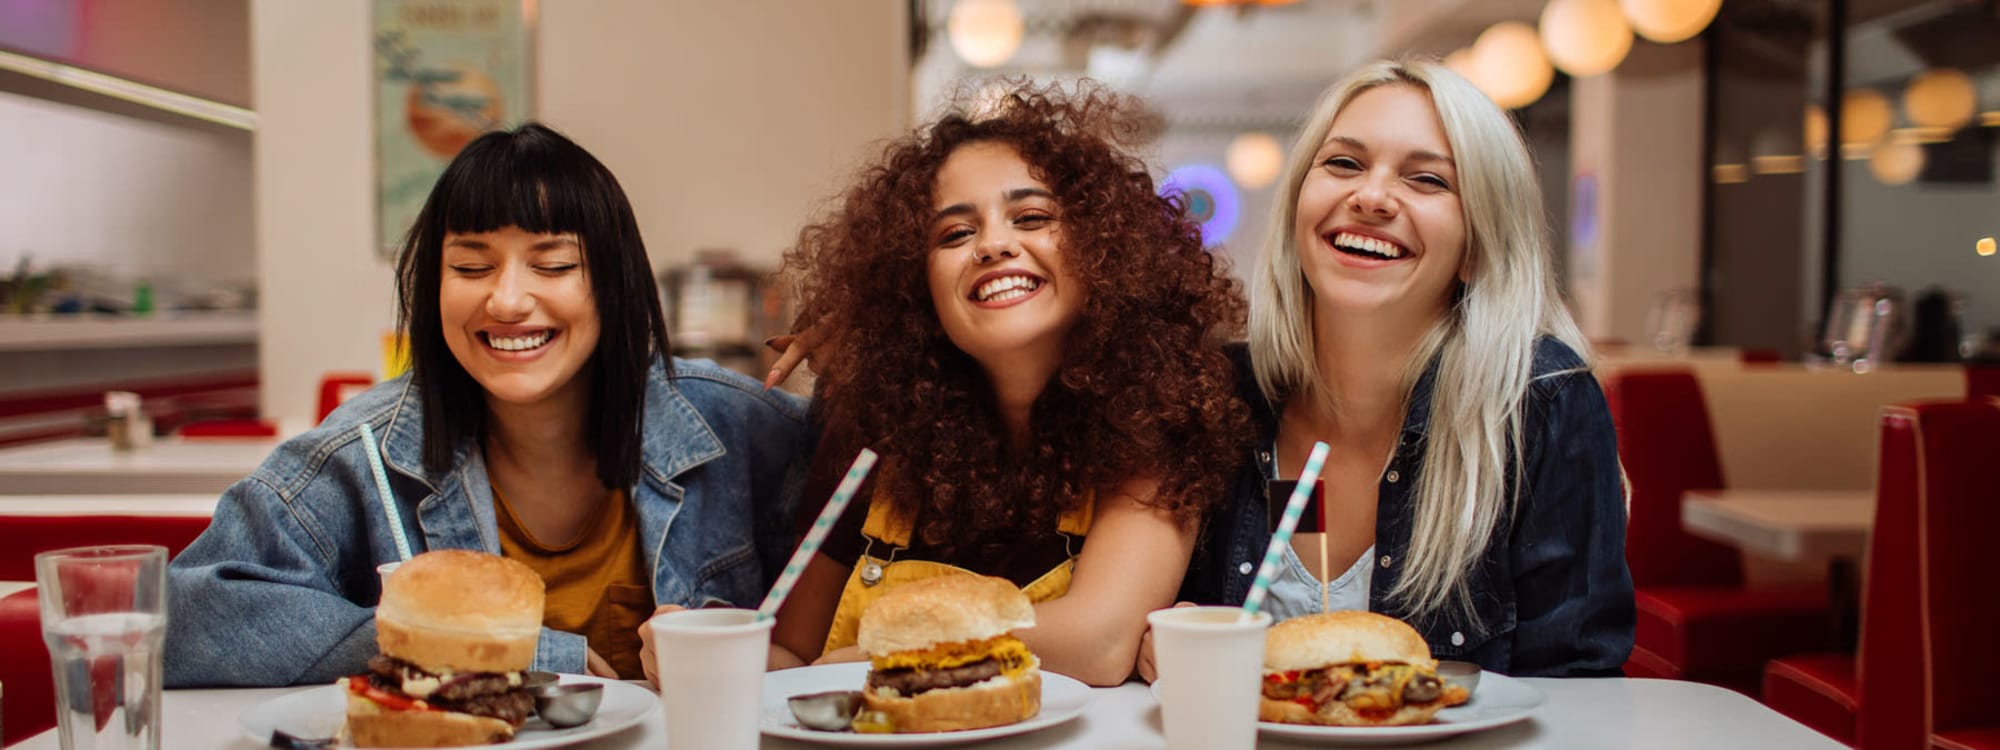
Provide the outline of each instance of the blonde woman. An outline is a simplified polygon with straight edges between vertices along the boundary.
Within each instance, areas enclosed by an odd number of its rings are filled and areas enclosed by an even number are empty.
[[[1293,150],[1267,244],[1249,283],[1252,298],[1248,346],[1236,352],[1259,435],[1252,462],[1240,473],[1230,513],[1210,526],[1183,593],[1199,601],[1241,602],[1271,535],[1272,480],[1296,480],[1314,441],[1333,448],[1323,474],[1323,532],[1301,536],[1286,555],[1267,606],[1279,618],[1330,609],[1368,609],[1408,620],[1423,633],[1438,658],[1476,661],[1489,670],[1524,675],[1616,675],[1630,650],[1635,619],[1632,586],[1623,555],[1625,505],[1613,429],[1602,393],[1588,370],[1585,343],[1556,289],[1537,183],[1526,147],[1508,117],[1466,80],[1431,62],[1377,62],[1332,87],[1318,104]]]

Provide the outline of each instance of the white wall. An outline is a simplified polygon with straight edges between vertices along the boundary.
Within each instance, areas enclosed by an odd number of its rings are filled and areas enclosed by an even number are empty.
[[[1936,286],[1958,293],[1964,302],[1965,333],[2000,329],[2000,256],[1977,256],[1973,245],[1979,238],[2000,236],[2000,181],[1982,183],[1915,183],[1897,186],[1881,184],[1864,161],[1848,161],[1842,171],[1839,285],[1849,287],[1879,281],[1901,288],[1910,303],[1926,288]],[[1987,157],[1994,159],[1993,174],[2000,177],[2000,148]]]
[[[706,247],[735,247],[751,260],[773,265],[812,208],[842,183],[870,141],[895,135],[908,125],[905,3],[661,0],[595,0],[540,3],[536,91],[540,117],[588,147],[619,176],[635,207],[657,270]],[[313,386],[326,371],[380,368],[380,335],[394,323],[391,265],[373,256],[367,3],[253,0],[253,95],[261,119],[256,144],[258,251],[262,269],[264,411],[278,418],[307,417],[313,410]]]
[[[696,248],[731,248],[772,267],[794,240],[802,219],[842,185],[874,141],[896,136],[910,124],[906,4],[898,0],[812,2],[675,0],[593,0],[542,3],[538,97],[541,117],[587,146],[617,174],[635,206],[656,270],[690,258]]]
[[[1578,320],[1587,336],[1640,342],[1646,339],[1646,314],[1659,291],[1696,287],[1700,264],[1703,96],[1700,41],[1667,46],[1640,41],[1614,72],[1573,81],[1571,174],[1595,173],[1599,187],[1597,242],[1572,242],[1567,270]]]
[[[6,180],[0,186],[0,269],[9,274],[22,256],[31,256],[38,269],[54,265],[89,265],[120,277],[184,278],[204,283],[251,282],[255,274],[251,248],[249,136],[210,128],[181,127],[0,91],[0,164]]]

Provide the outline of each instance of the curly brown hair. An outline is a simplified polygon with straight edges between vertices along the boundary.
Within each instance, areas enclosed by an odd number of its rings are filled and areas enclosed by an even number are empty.
[[[820,221],[805,228],[786,260],[802,307],[794,330],[817,329],[826,337],[814,353],[822,390],[814,407],[820,418],[850,430],[894,464],[878,478],[905,517],[917,518],[917,538],[945,555],[1005,556],[1020,539],[1053,532],[1059,514],[1082,504],[1086,489],[1106,489],[1135,476],[1157,477],[1161,486],[1150,504],[1192,524],[1225,501],[1228,480],[1247,448],[1252,429],[1221,344],[1240,332],[1245,308],[1238,284],[1204,247],[1180,195],[1161,196],[1143,163],[1123,150],[1149,134],[1156,120],[1135,101],[1086,82],[1073,88],[1014,82],[1003,96],[966,106],[888,145]],[[1062,259],[1083,282],[1087,301],[1066,340],[1059,369],[1031,409],[1028,450],[1011,450],[984,369],[946,337],[925,276],[936,174],[955,148],[978,141],[1010,144],[1056,197],[1062,226]]]

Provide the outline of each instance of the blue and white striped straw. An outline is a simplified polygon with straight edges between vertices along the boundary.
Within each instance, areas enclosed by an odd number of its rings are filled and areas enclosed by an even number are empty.
[[[782,573],[757,610],[757,620],[773,618],[793,588],[811,557],[821,545],[836,521],[842,514],[876,462],[877,453],[864,448],[856,458],[829,501],[789,560]]]
[[[360,435],[377,489],[378,498],[383,507],[400,559],[407,560],[412,557],[412,550],[402,523],[381,457],[379,448],[370,423],[364,422],[359,427]]]
[[[1325,442],[1316,442],[1289,499],[1277,529],[1274,533],[1243,606],[1246,616],[1253,616],[1258,612],[1271,586],[1282,557],[1282,551],[1289,543],[1307,503],[1330,449]]]

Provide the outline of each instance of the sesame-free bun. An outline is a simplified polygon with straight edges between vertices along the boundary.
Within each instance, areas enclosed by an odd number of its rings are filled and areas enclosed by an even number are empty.
[[[405,660],[434,672],[505,672],[525,670],[531,665],[542,623],[545,592],[540,576],[523,563],[496,555],[464,550],[440,550],[423,553],[403,562],[388,576],[376,615],[377,642],[382,653]]]
[[[1414,628],[1398,619],[1365,611],[1350,610],[1291,618],[1276,625],[1267,632],[1264,669],[1268,672],[1315,670],[1333,665],[1366,662],[1402,663],[1427,667],[1435,667],[1428,645]]]
[[[463,713],[446,711],[386,710],[372,700],[348,694],[347,731],[355,747],[374,748],[455,747],[504,743],[514,736],[514,728],[505,721]]]
[[[1028,596],[1006,579],[968,574],[954,574],[899,585],[886,592],[865,610],[858,625],[857,644],[862,653],[872,656],[927,649],[935,645],[991,639],[1034,624],[1034,612]]]
[[[890,697],[873,690],[863,691],[865,709],[884,712],[896,733],[926,733],[967,730],[1012,724],[1039,714],[1042,682],[1038,667],[1030,666],[1017,677],[999,675],[971,686],[930,690],[911,697]]]
[[[1421,705],[1406,704],[1388,716],[1365,716],[1339,701],[1322,704],[1316,713],[1295,702],[1273,700],[1260,696],[1259,721],[1293,724],[1344,726],[1397,726],[1429,723],[1444,706],[1443,700]]]

